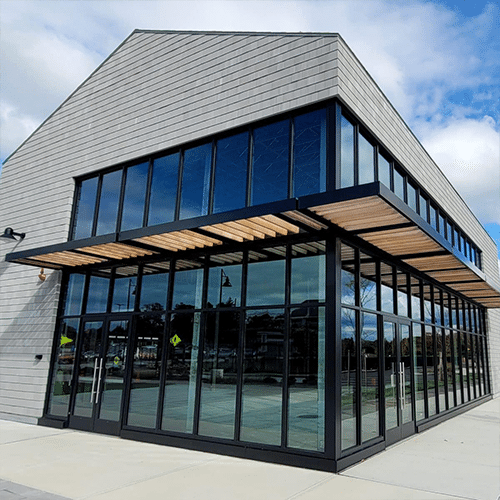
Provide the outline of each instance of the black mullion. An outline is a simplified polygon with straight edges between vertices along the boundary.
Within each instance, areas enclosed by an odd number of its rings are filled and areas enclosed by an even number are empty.
[[[359,125],[356,123],[354,123],[353,132],[353,160],[354,166],[353,164],[354,170],[353,180],[355,186],[359,185],[359,129]]]
[[[476,370],[474,364],[475,366],[475,354],[474,356],[475,346],[476,342],[475,335],[469,332],[470,340],[471,362],[472,384],[472,393],[475,400],[478,397],[476,385],[476,378],[475,374]]]
[[[195,399],[193,425],[193,434],[197,436],[199,429],[199,422],[201,398],[202,375],[203,369],[203,356],[207,325],[206,316],[210,313],[204,310],[206,305],[208,288],[209,267],[210,261],[209,259],[205,259],[203,268],[202,303],[202,310],[200,320],[200,326],[198,351],[197,369],[195,387]],[[220,309],[214,313],[221,315]]]
[[[454,407],[458,406],[457,392],[456,377],[457,370],[458,368],[455,363],[455,353],[459,351],[455,351],[455,337],[456,335],[454,330],[451,327],[449,331],[450,337],[450,341],[451,363],[452,378],[453,394],[453,405]]]
[[[360,445],[362,442],[361,422],[362,418],[361,391],[361,313],[359,309],[360,305],[360,252],[358,248],[355,248],[355,268],[354,272],[355,280],[355,303],[356,307],[355,314],[356,322],[355,320],[356,364],[356,388],[355,392],[356,396],[356,444]]]
[[[294,171],[293,167],[294,157],[294,138],[295,122],[294,117],[289,119],[289,155],[288,161],[289,159],[288,178],[288,198],[293,198],[294,196],[293,184],[294,178]]]
[[[291,323],[290,320],[290,307],[291,269],[291,261],[292,245],[287,245],[285,272],[285,300],[284,323],[283,367],[282,368],[283,379],[282,390],[282,416],[281,443],[281,447],[285,448],[287,446],[288,430],[288,410],[289,386],[288,382],[289,376],[289,344]]]
[[[177,190],[175,206],[174,215],[174,221],[180,220],[179,219],[181,201],[182,185],[184,162],[184,151],[182,148],[179,152],[178,176],[177,183]]]
[[[356,422],[356,444],[359,446],[362,442],[362,415],[361,392],[361,311],[357,309],[355,310],[356,326],[355,330],[356,348]]]
[[[428,395],[427,366],[427,346],[425,316],[425,310],[424,285],[422,280],[419,280],[420,309],[420,315],[421,321],[420,325],[421,329],[421,347],[422,355],[423,377],[424,399],[424,418],[428,418],[429,414],[429,408],[428,401],[429,393]]]
[[[468,353],[469,345],[468,336],[467,332],[463,331],[462,336],[464,340],[465,359],[466,367],[467,389],[468,402],[469,401],[471,401],[470,378],[469,356]]]
[[[75,190],[74,194],[70,220],[71,222],[68,235],[68,240],[73,240],[76,227],[76,221],[77,207],[78,205],[82,187],[82,180],[78,181],[75,181]],[[95,211],[95,202],[94,204],[94,213]]]
[[[457,329],[455,333],[456,334],[458,358],[459,370],[460,388],[459,388],[461,396],[461,404],[463,405],[465,402],[465,393],[463,373],[462,353],[463,349],[462,342],[462,336],[461,331]],[[457,325],[458,327],[458,322]]]
[[[248,261],[248,251],[244,251],[242,266],[242,281],[241,285],[242,289],[240,315],[240,324],[238,348],[238,370],[237,377],[236,400],[235,422],[234,433],[234,439],[239,442],[240,438],[241,424],[242,396],[244,373],[244,360],[245,336],[246,314],[246,295],[247,283]]]
[[[334,109],[334,125],[333,130],[330,134],[330,136],[334,134],[333,141],[335,146],[333,151],[334,155],[334,180],[333,189],[341,189],[341,138],[340,134],[341,128],[341,114],[342,112],[341,105],[336,101],[333,107]]]
[[[340,278],[341,260],[341,243],[338,238],[326,239],[326,246],[325,250],[326,256],[326,286],[325,297],[326,301],[325,316],[325,434],[325,453],[328,458],[335,459],[340,458],[341,452],[341,336],[341,317],[340,290],[341,282]],[[334,425],[328,425],[329,421]]]
[[[252,190],[253,158],[254,134],[254,130],[252,127],[249,131],[248,159],[247,166],[246,204],[244,205],[248,207],[252,205],[251,200],[252,194]]]
[[[217,145],[217,141],[214,139],[212,139],[211,158],[211,165],[210,180],[209,193],[208,208],[207,213],[212,215],[213,211],[214,194],[215,184],[215,175],[216,165]]]
[[[119,199],[117,213],[117,217],[115,231],[118,234],[121,230],[121,224],[123,212],[123,208],[125,193],[126,180],[128,176],[128,169],[132,167],[130,166],[122,169],[121,183]]]
[[[154,160],[150,158],[148,164],[149,162],[148,172],[148,176],[146,188],[145,203],[143,217],[143,222],[142,226],[144,227],[148,226],[149,213],[150,205],[150,200],[152,184],[153,171],[154,165]]]
[[[100,174],[98,178],[98,182],[96,196],[94,211],[92,226],[91,236],[95,236],[96,234],[98,218],[100,205],[100,200],[102,192],[102,190],[103,174]]]

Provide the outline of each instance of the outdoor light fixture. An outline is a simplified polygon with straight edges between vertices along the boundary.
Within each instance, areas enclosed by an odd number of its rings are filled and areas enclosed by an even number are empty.
[[[25,238],[26,234],[24,233],[19,233],[15,232],[12,228],[8,227],[4,230],[4,234],[0,235],[0,237],[8,239],[16,240],[16,236],[18,236],[21,240]]]
[[[39,273],[38,277],[42,282],[45,281],[46,277],[45,273],[44,272],[44,268],[41,268],[40,271],[40,275]]]

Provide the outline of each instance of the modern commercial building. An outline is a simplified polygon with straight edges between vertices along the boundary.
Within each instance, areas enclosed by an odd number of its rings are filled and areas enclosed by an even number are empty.
[[[12,228],[0,242],[0,417],[114,434],[127,438],[336,471],[500,393],[500,280],[496,245],[338,34],[243,33],[134,31],[108,58],[5,162],[0,185],[0,228]]]

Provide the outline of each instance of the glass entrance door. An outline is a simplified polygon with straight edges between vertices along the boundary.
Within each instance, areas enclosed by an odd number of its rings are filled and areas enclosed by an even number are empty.
[[[82,331],[82,338],[76,370],[76,379],[72,409],[69,422],[70,427],[87,430],[112,434],[119,434],[122,414],[122,402],[124,390],[127,352],[127,345],[129,334],[129,319],[103,319],[84,321]]]
[[[410,325],[389,320],[384,320],[383,324],[384,338],[384,371],[385,415],[386,443],[390,444],[412,434],[415,430],[413,412],[411,365]]]

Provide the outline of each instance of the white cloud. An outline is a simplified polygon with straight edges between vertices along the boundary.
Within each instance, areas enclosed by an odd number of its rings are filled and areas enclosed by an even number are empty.
[[[2,158],[10,153],[24,140],[31,130],[51,113],[133,29],[264,31],[316,31],[339,32],[471,207],[484,222],[500,220],[495,204],[495,190],[498,185],[498,133],[500,123],[494,121],[500,96],[500,44],[496,33],[500,24],[500,8],[494,3],[487,4],[482,14],[473,18],[464,18],[440,4],[425,0],[408,2],[386,0],[284,1],[211,1],[207,0],[135,1],[2,1],[1,23],[2,33],[2,101],[8,106],[2,116]],[[449,98],[461,91],[465,97],[451,102]]]
[[[473,119],[453,119],[444,127],[427,126],[425,131],[422,131],[422,141],[424,146],[471,208],[476,215],[485,223],[492,222],[500,223],[500,137],[496,129],[495,121],[490,117],[486,116],[479,120]]]

